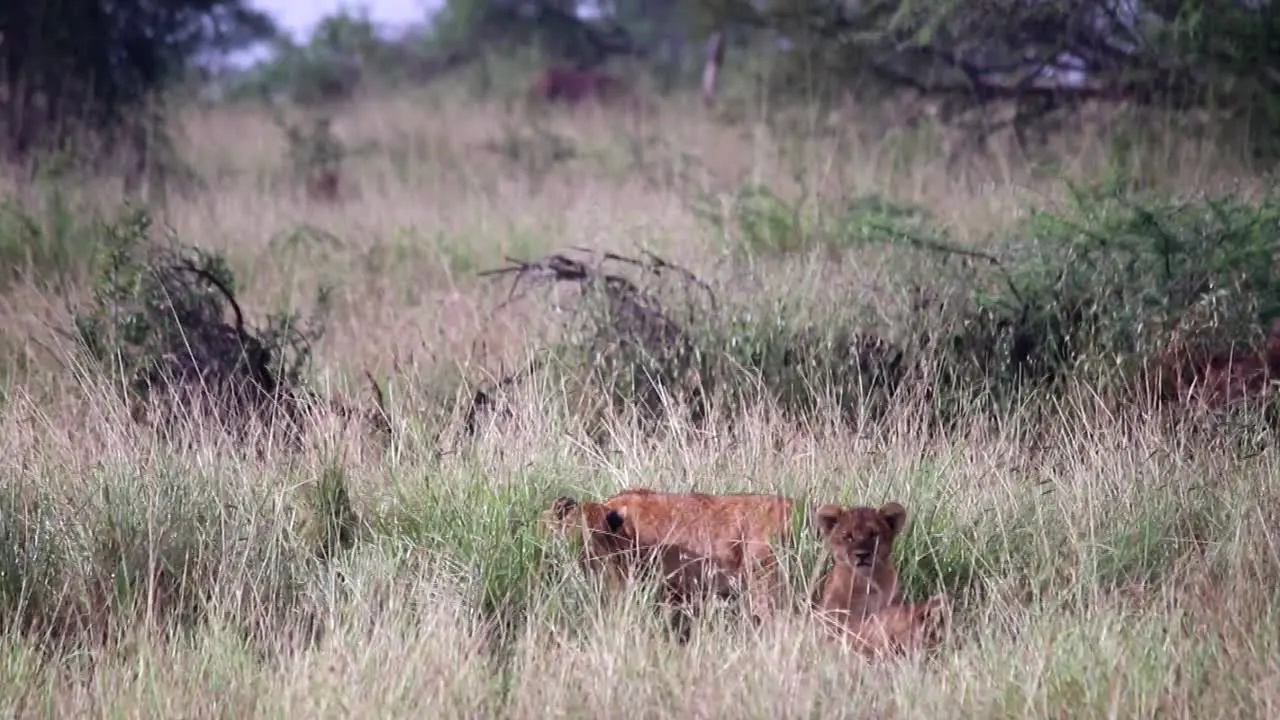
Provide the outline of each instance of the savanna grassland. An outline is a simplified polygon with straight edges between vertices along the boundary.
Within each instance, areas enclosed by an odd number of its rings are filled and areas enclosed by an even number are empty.
[[[332,130],[345,146],[339,203],[308,198],[290,174],[286,137],[265,111],[244,107],[187,108],[173,118],[178,155],[202,185],[170,184],[150,230],[225,258],[250,323],[282,310],[311,311],[325,287],[327,314],[305,380],[322,398],[371,407],[368,373],[383,388],[387,433],[318,404],[300,447],[190,426],[184,443],[132,418],[120,374],[84,352],[73,319],[100,296],[104,261],[91,248],[122,224],[119,181],[7,174],[3,250],[17,265],[0,294],[4,383],[0,388],[0,713],[10,716],[285,717],[1270,717],[1280,713],[1279,454],[1270,431],[1246,419],[1177,423],[1124,398],[1134,372],[1166,342],[1172,321],[1242,337],[1280,311],[1274,272],[1280,217],[1264,179],[1225,141],[1149,118],[1081,119],[1022,152],[998,135],[985,153],[953,153],[949,135],[898,121],[892,109],[777,109],[761,97],[715,114],[682,99],[659,102],[643,117],[609,109],[538,113],[444,89],[362,100],[336,113]],[[895,550],[911,600],[945,590],[957,599],[954,633],[937,655],[872,665],[823,640],[800,614],[760,629],[713,613],[681,647],[641,601],[602,608],[573,561],[575,549],[544,537],[539,517],[558,494],[600,498],[632,484],[674,490],[787,492],[815,504],[903,502],[911,524]],[[701,387],[697,402],[637,391],[654,368],[619,349],[626,327],[576,303],[573,284],[506,304],[511,277],[478,277],[480,271],[577,247],[641,257],[646,250],[699,276],[716,298],[686,313],[670,298],[662,309],[696,355],[666,387]],[[851,338],[873,336],[902,349],[890,395],[882,376],[857,369],[869,352]],[[477,388],[502,406],[462,431]],[[820,558],[817,536],[805,535],[794,567],[811,569]],[[534,359],[538,367],[495,392],[492,384]],[[1009,366],[1045,381],[1028,391]],[[632,385],[601,377],[623,366]]]

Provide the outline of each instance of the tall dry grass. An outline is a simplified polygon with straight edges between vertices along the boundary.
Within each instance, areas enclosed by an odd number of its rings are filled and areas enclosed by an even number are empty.
[[[339,297],[315,372],[326,393],[355,396],[362,368],[387,379],[396,438],[383,449],[337,421],[321,425],[303,454],[247,451],[218,438],[176,449],[129,421],[106,379],[81,363],[56,328],[69,326],[62,296],[84,297],[84,283],[51,286],[33,275],[6,289],[0,309],[7,375],[0,404],[0,608],[0,712],[10,716],[514,716],[768,717],[1275,716],[1280,699],[1276,529],[1280,454],[1268,447],[1245,454],[1168,431],[1155,421],[1112,416],[1083,389],[1044,426],[975,419],[942,436],[928,432],[907,400],[873,427],[786,423],[771,407],[754,407],[740,423],[699,432],[677,426],[657,440],[617,427],[608,451],[593,445],[554,400],[566,390],[541,375],[527,386],[513,416],[471,443],[451,443],[449,405],[472,383],[517,366],[545,320],[535,311],[492,314],[505,290],[474,276],[509,255],[528,257],[574,245],[628,252],[645,247],[713,279],[724,295],[747,305],[785,299],[814,314],[879,307],[881,325],[899,324],[905,268],[868,249],[834,264],[823,252],[731,260],[739,238],[710,231],[689,208],[692,194],[732,190],[749,178],[791,198],[801,191],[833,200],[873,192],[928,207],[963,240],[978,245],[1031,206],[1058,202],[1063,178],[1102,175],[1117,161],[1108,134],[1091,125],[1061,139],[1052,173],[1001,147],[948,171],[943,142],[858,117],[725,124],[674,100],[643,121],[590,112],[533,119],[504,108],[427,94],[366,101],[337,117],[337,133],[358,152],[343,171],[354,196],[336,207],[312,202],[282,183],[284,140],[266,116],[245,108],[192,111],[180,120],[184,156],[210,185],[204,193],[171,194],[161,215],[186,240],[226,254],[243,285],[242,302],[252,313],[309,303],[318,284],[334,283]],[[897,553],[912,597],[947,589],[960,599],[954,635],[938,657],[873,666],[824,642],[800,615],[757,631],[713,614],[686,647],[670,643],[640,597],[621,607],[600,607],[567,549],[541,536],[536,519],[558,493],[601,496],[630,485],[703,490],[781,490],[819,502],[904,502],[912,518]],[[1195,193],[1242,172],[1224,149],[1155,133],[1128,157],[1137,176],[1172,192]],[[119,190],[100,183],[60,188],[78,212],[104,206]],[[534,123],[571,139],[578,155],[555,163],[541,158]],[[37,207],[44,191],[10,177],[5,190]],[[354,543],[325,560],[337,515]],[[329,240],[295,235],[301,224],[326,230]],[[817,538],[801,549],[803,565],[816,559]]]

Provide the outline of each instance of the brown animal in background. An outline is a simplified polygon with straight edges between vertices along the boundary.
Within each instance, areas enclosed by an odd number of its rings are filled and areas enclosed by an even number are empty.
[[[550,103],[562,102],[571,105],[576,105],[587,100],[603,101],[627,95],[627,90],[623,82],[615,76],[600,71],[578,70],[552,67],[545,70],[539,75],[530,88],[530,95],[538,100]]]
[[[663,600],[686,611],[696,611],[705,596],[730,597],[745,591],[752,615],[759,620],[772,616],[783,605],[785,587],[778,569],[773,544],[788,539],[793,502],[784,496],[755,494],[710,495],[699,493],[668,493],[639,488],[626,490],[600,503],[580,503],[569,497],[558,497],[549,511],[551,526],[569,534],[580,531],[583,543],[579,563],[586,572],[606,572],[613,585],[626,580],[642,561],[660,572]]]
[[[1187,349],[1180,338],[1176,338],[1159,367],[1159,392],[1161,401],[1191,402],[1204,406],[1220,408],[1248,399],[1256,399],[1267,394],[1273,380],[1280,380],[1280,317],[1273,322],[1263,349],[1247,349],[1243,351],[1193,352]]]
[[[943,594],[919,605],[905,604],[900,594],[898,573],[891,557],[893,544],[906,526],[907,512],[902,505],[892,501],[880,508],[858,507],[847,508],[833,504],[824,505],[816,513],[816,524],[833,557],[833,566],[820,585],[814,605],[818,616],[864,654],[873,655],[928,646],[938,642],[948,620],[950,599]]]
[[[309,199],[326,203],[334,203],[341,199],[339,183],[339,176],[337,171],[330,169],[315,171],[306,179],[306,192]]]

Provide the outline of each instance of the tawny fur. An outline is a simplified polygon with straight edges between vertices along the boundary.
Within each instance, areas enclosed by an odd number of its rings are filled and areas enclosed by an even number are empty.
[[[951,608],[951,598],[943,593],[922,603],[906,603],[886,606],[857,623],[838,628],[845,640],[857,651],[870,658],[896,654],[903,654],[936,648],[942,641],[944,632],[949,623]]]
[[[891,557],[892,544],[906,523],[906,510],[898,503],[890,503],[881,508],[858,507],[846,508],[832,504],[821,506],[815,516],[816,524],[832,556],[833,566],[822,583],[816,609],[825,615],[841,622],[858,621],[882,608],[900,602],[898,574]]]
[[[606,570],[611,577],[619,580],[629,577],[635,563],[641,560],[656,561],[662,574],[662,588],[665,600],[686,607],[697,607],[705,596],[733,597],[745,591],[752,615],[760,619],[773,616],[784,603],[784,587],[773,546],[789,536],[793,502],[783,496],[751,494],[710,495],[699,493],[665,493],[635,487],[599,503],[578,503],[571,498],[558,498],[549,512],[562,529],[566,520],[583,528],[583,550],[580,562],[585,571]]]
[[[846,508],[835,504],[823,505],[815,515],[816,524],[832,556],[833,566],[821,583],[814,607],[816,614],[859,652],[872,656],[921,648],[937,644],[949,617],[950,599],[943,594],[920,604],[906,604],[901,597],[898,573],[891,556],[893,544],[906,526],[907,512],[899,503],[891,502],[878,509],[867,507]]]
[[[553,533],[570,537],[580,543],[578,563],[585,574],[603,574],[608,592],[618,592],[628,579],[629,572],[638,562],[639,549],[631,539],[622,534],[621,517],[615,514],[611,503],[616,504],[632,493],[644,493],[644,488],[633,491],[625,491],[602,503],[588,502],[581,503],[572,497],[563,496],[556,498],[546,513],[545,522]]]

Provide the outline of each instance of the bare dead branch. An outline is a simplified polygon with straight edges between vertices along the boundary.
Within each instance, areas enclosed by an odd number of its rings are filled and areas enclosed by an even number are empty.
[[[662,389],[689,366],[695,346],[684,324],[675,320],[657,293],[609,267],[614,264],[636,268],[652,279],[674,279],[683,287],[696,287],[698,293],[705,295],[712,314],[719,312],[715,294],[709,285],[690,271],[649,252],[639,258],[575,247],[569,250],[582,254],[582,259],[558,252],[535,260],[506,259],[508,266],[479,272],[480,277],[511,279],[507,295],[498,310],[525,296],[537,287],[566,283],[580,286],[585,296],[604,300],[605,315],[598,318],[586,347],[593,358],[622,357],[617,354],[637,352],[658,364],[631,381],[644,389],[647,399],[640,403],[657,414]],[[540,365],[534,365],[501,379],[494,387],[477,391],[464,418],[464,432],[474,434],[477,416],[495,401],[494,392],[524,379]],[[691,304],[686,323],[698,322]]]

